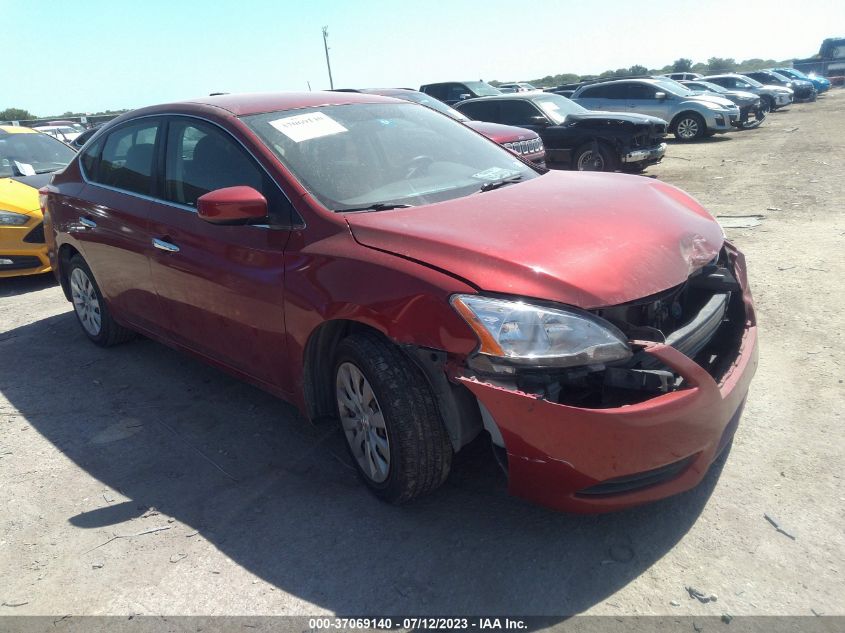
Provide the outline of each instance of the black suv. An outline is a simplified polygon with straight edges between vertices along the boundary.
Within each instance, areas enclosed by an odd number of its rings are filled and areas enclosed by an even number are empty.
[[[428,84],[420,87],[420,91],[433,97],[449,105],[453,105],[467,99],[504,94],[496,88],[482,81],[467,81],[465,82],[448,82]]]
[[[593,112],[560,95],[547,93],[521,95],[511,94],[466,100],[456,104],[455,108],[472,119],[522,127],[536,131],[540,136],[546,149],[546,161],[549,166],[559,166],[584,171],[642,171],[646,166],[657,163],[664,157],[666,144],[662,142],[668,128],[667,121],[654,117],[631,113]]]

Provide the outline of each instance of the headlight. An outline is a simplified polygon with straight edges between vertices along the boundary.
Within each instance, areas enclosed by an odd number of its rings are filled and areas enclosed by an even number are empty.
[[[539,306],[517,301],[497,299],[476,295],[456,295],[451,298],[451,304],[475,332],[480,342],[479,353],[503,361],[518,365],[565,367],[605,363],[629,358],[632,352],[623,334],[611,324],[588,313],[579,310]]]
[[[0,226],[20,226],[25,224],[29,221],[29,217],[30,216],[10,211],[0,210]]]

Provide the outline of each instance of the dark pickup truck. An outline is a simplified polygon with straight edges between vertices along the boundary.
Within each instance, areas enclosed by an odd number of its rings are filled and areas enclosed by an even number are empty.
[[[548,93],[532,94],[512,94],[464,100],[453,107],[472,119],[522,127],[536,131],[540,136],[546,149],[546,161],[548,165],[584,171],[622,171],[637,172],[662,160],[667,146],[663,141],[668,129],[667,122],[658,118],[639,114],[590,111],[562,96]]]

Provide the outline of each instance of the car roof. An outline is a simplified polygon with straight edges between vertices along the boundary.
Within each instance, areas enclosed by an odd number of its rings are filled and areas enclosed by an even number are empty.
[[[541,97],[547,96],[555,93],[535,93],[531,94],[525,93],[506,93],[499,95],[494,95],[478,97],[464,100],[455,105],[455,107],[465,103],[473,102],[499,100],[534,100]]]
[[[3,125],[5,126],[0,126],[0,135],[8,134],[25,133],[29,133],[38,134],[39,132],[30,128],[22,126],[7,126]]]
[[[162,107],[193,104],[210,106],[225,110],[236,116],[255,114],[267,112],[333,105],[344,105],[360,103],[394,103],[400,101],[378,95],[350,92],[316,91],[318,92],[298,92],[223,94],[187,100],[170,104],[162,104]]]

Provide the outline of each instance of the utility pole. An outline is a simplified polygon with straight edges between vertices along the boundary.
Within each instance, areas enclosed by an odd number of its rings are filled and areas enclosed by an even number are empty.
[[[333,82],[330,63],[329,56],[329,49],[327,45],[328,31],[328,27],[324,26],[322,29],[327,66],[330,84],[330,89],[334,90],[333,89]]]

